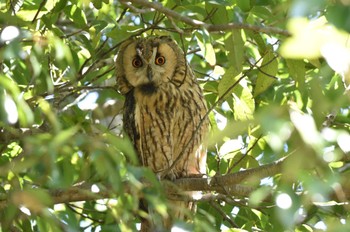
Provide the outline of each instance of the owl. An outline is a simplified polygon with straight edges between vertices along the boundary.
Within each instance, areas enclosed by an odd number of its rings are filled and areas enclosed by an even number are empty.
[[[209,123],[206,116],[207,110],[206,103],[201,89],[191,69],[186,60],[183,52],[172,38],[167,36],[151,37],[128,40],[121,45],[116,60],[116,75],[118,91],[125,96],[123,120],[125,131],[133,143],[141,164],[148,167],[161,179],[168,179],[172,180],[183,177],[204,174],[206,165],[206,149],[202,145],[207,133]]]

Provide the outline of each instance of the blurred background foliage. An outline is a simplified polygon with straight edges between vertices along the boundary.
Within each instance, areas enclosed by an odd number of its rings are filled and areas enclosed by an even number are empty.
[[[349,231],[350,165],[350,109],[349,105],[350,61],[350,0],[212,0],[208,1],[172,0],[151,3],[168,10],[161,12],[150,8],[146,1],[79,0],[45,0],[39,1],[8,0],[0,2],[0,231],[136,231],[139,225],[138,199],[142,197],[147,200],[155,221],[167,216],[167,201],[161,185],[149,170],[139,167],[131,143],[121,136],[123,97],[115,90],[114,61],[120,43],[131,37],[153,35],[171,35],[187,54],[187,58],[204,90],[210,112],[211,134],[208,144],[208,176],[223,175],[261,166],[288,156],[281,173],[261,180],[253,177],[241,184],[255,189],[244,196],[227,195],[223,198],[199,201],[197,213],[192,218],[194,223],[178,222],[176,226],[186,231]],[[93,184],[77,202],[57,198],[65,190],[86,183]],[[195,24],[165,12],[169,11],[190,18]],[[141,184],[145,180],[150,181],[151,186]]]

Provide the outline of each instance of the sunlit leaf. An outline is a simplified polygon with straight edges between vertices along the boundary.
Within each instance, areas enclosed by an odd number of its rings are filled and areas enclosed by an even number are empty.
[[[272,50],[268,50],[268,51],[264,56],[261,66],[260,66],[258,75],[255,88],[254,89],[254,96],[257,96],[267,90],[276,80],[276,76],[278,69],[278,63],[273,51]]]
[[[239,85],[235,90],[233,93],[233,97],[234,103],[233,108],[234,112],[234,116],[236,120],[247,120],[252,119],[255,108],[255,104],[253,96],[250,89],[246,86],[242,85]]]
[[[310,21],[304,18],[296,18],[289,21],[288,26],[293,36],[284,42],[281,47],[281,54],[285,57],[297,59],[303,58],[314,59],[320,57],[325,45],[340,44],[349,46],[347,42],[348,40],[348,34],[338,30],[331,26],[327,25],[327,20],[323,17],[316,20]]]
[[[18,118],[22,125],[26,126],[32,123],[34,119],[32,110],[30,108],[23,98],[23,95],[21,95],[17,85],[10,79],[6,76],[0,75],[0,86],[4,87],[4,89],[6,89],[8,93],[12,95],[12,97],[6,97],[5,91],[3,96],[2,103],[5,107],[4,109],[6,112],[11,114],[11,110],[10,112],[9,109],[6,109],[6,103],[5,105],[6,99],[12,99],[10,100],[16,104],[14,107],[17,108],[18,113],[17,111]],[[8,117],[13,117],[10,115],[8,115]],[[0,90],[1,92],[1,87]]]
[[[74,5],[69,5],[64,8],[64,11],[71,20],[80,27],[82,27],[86,25],[87,21],[85,14],[78,6]]]
[[[213,46],[212,47],[211,41],[210,41],[206,31],[202,31],[204,32],[201,34],[197,33],[196,35],[198,44],[204,57],[206,62],[207,62],[212,66],[214,66],[216,63],[216,58]]]

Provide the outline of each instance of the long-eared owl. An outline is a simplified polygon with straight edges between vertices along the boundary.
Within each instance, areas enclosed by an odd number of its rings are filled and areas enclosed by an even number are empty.
[[[159,179],[172,179],[205,173],[206,151],[202,144],[208,130],[207,107],[200,87],[197,82],[195,77],[185,58],[184,54],[174,40],[166,36],[126,40],[120,47],[116,62],[116,76],[118,89],[125,97],[123,120],[125,131],[132,141],[134,145],[142,165],[150,167]]]

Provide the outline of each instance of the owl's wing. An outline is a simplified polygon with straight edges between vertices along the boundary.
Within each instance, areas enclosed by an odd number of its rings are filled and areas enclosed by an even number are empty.
[[[127,135],[130,139],[136,151],[137,151],[136,147],[135,146],[136,142],[140,136],[136,129],[135,120],[135,100],[133,90],[130,90],[125,96],[124,110],[123,117],[123,124],[124,130]]]

